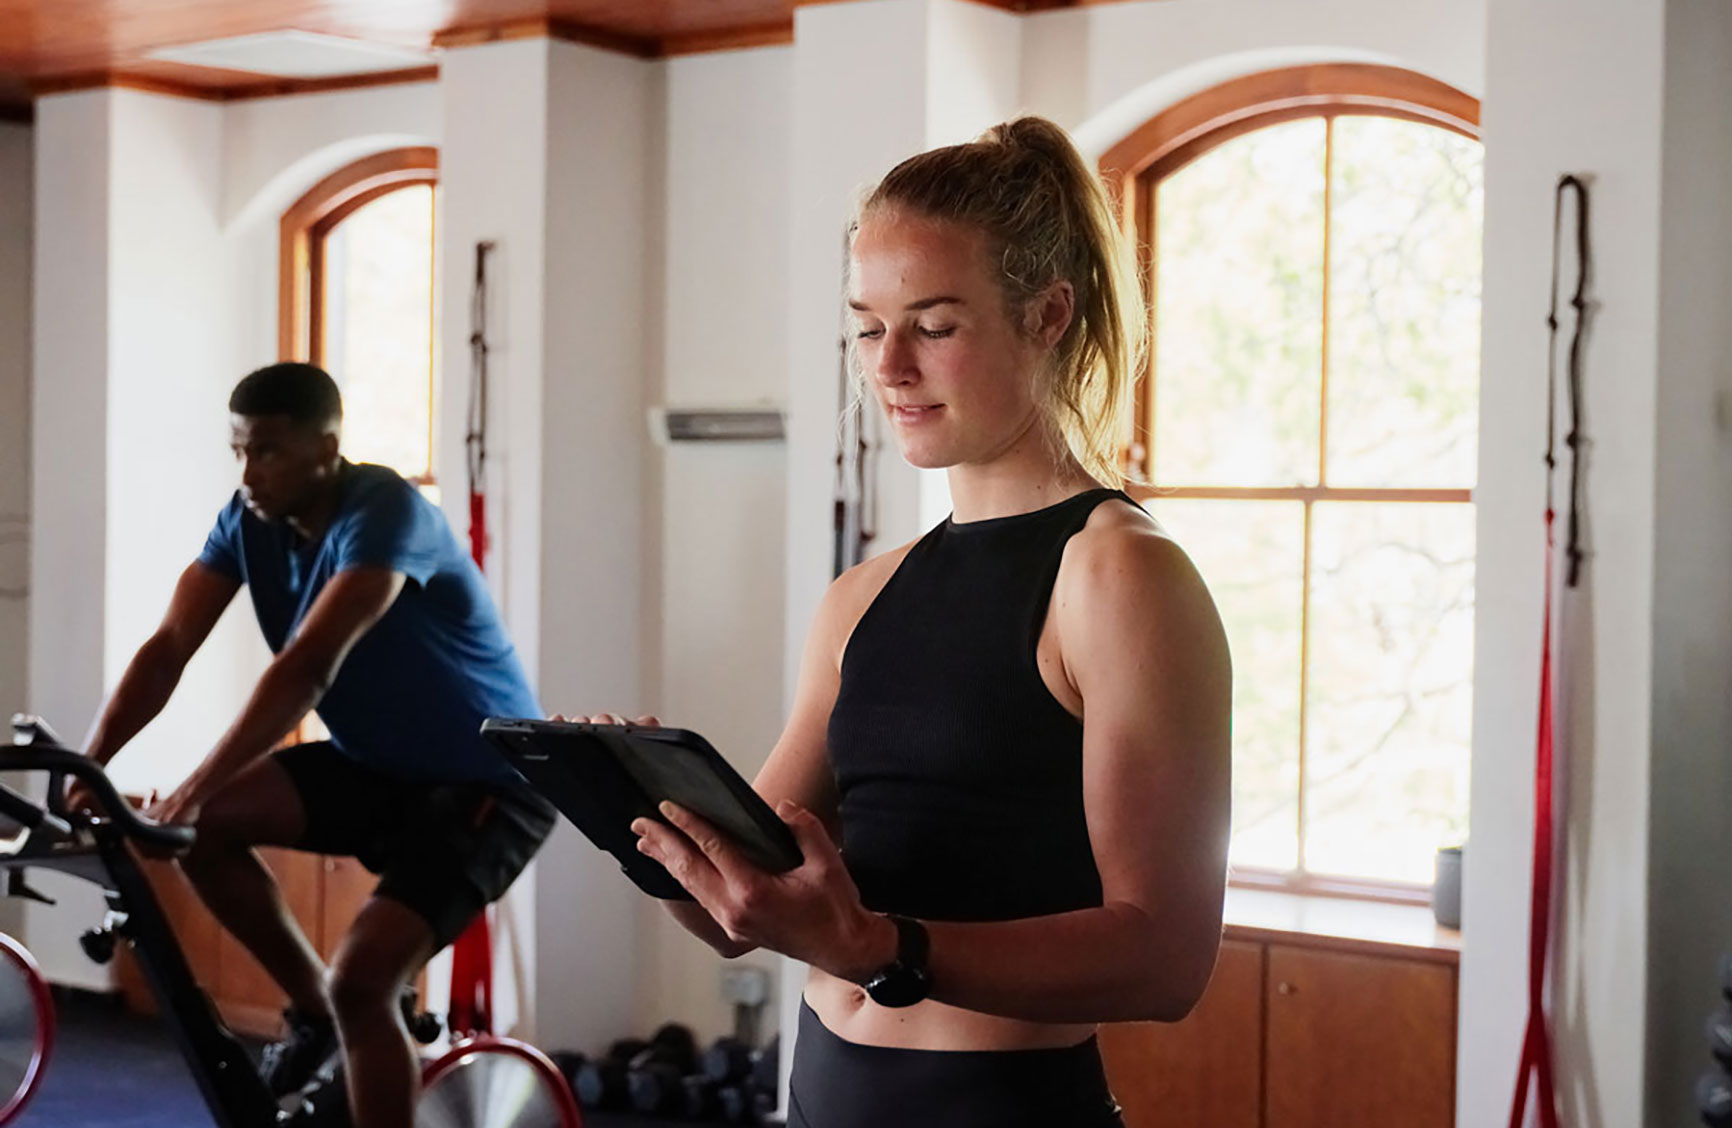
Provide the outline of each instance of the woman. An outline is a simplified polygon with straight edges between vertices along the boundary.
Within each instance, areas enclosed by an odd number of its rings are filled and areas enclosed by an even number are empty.
[[[853,234],[849,292],[858,374],[880,404],[909,463],[947,469],[954,515],[923,538],[845,572],[826,593],[811,630],[790,720],[754,785],[792,827],[806,860],[796,871],[772,876],[747,864],[715,829],[676,807],[634,825],[641,850],[664,864],[697,899],[671,908],[684,925],[729,957],[764,946],[810,964],[791,1084],[791,1127],[1118,1125],[1092,1033],[1100,1021],[1179,1020],[1192,1008],[1212,972],[1220,934],[1229,802],[1230,659],[1214,604],[1185,554],[1121,491],[1116,462],[1142,315],[1141,296],[1098,181],[1057,126],[1027,117],[995,128],[974,142],[917,155],[893,170],[863,205]]]

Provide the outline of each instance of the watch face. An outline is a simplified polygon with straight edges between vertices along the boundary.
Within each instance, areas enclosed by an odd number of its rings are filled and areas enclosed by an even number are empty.
[[[874,1003],[885,1007],[896,1008],[910,1006],[925,999],[930,985],[930,978],[926,970],[902,964],[898,962],[875,977],[865,985],[865,990]]]

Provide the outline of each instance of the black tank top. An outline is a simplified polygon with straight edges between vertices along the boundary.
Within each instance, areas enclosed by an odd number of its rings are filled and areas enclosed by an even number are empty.
[[[937,920],[990,922],[1101,906],[1102,890],[1087,832],[1082,793],[1082,724],[1051,695],[1038,670],[1036,651],[1064,547],[1100,503],[1126,494],[1096,488],[1035,512],[960,524],[947,520],[918,541],[856,625],[842,659],[839,692],[828,725],[828,747],[839,790],[844,859],[869,909]]]

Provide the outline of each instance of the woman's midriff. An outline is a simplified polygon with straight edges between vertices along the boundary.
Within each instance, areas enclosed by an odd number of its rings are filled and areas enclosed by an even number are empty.
[[[988,1015],[929,1000],[904,1008],[885,1008],[872,1003],[862,987],[814,968],[810,972],[803,996],[827,1029],[846,1041],[862,1045],[923,1050],[1012,1050],[1060,1048],[1080,1044],[1096,1032],[1092,1025],[1039,1023]]]

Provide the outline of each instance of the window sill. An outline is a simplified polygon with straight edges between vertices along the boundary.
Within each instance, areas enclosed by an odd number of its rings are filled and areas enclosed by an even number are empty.
[[[1461,932],[1437,926],[1429,907],[1348,900],[1340,898],[1230,887],[1226,893],[1224,935],[1229,940],[1286,944],[1458,964],[1461,946]]]

